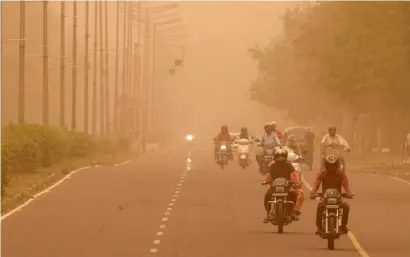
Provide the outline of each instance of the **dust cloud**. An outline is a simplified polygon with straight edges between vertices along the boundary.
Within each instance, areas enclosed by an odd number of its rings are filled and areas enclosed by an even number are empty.
[[[160,37],[160,49],[157,55],[157,75],[154,100],[155,114],[153,120],[155,129],[158,134],[170,136],[179,136],[189,132],[209,137],[217,133],[223,124],[227,124],[231,131],[239,131],[241,126],[248,126],[252,135],[259,134],[265,122],[277,120],[281,128],[291,124],[282,118],[282,113],[268,108],[257,102],[250,101],[249,85],[257,76],[256,66],[246,50],[256,44],[265,45],[280,31],[282,26],[281,15],[296,3],[282,2],[180,2],[179,12],[183,20],[185,38],[173,39],[165,35]],[[2,125],[17,121],[18,81],[18,41],[12,40],[19,37],[19,2],[2,2]],[[42,2],[27,2],[26,11],[26,121],[32,123],[41,123],[42,119]],[[49,50],[50,124],[59,125],[60,37],[60,2],[49,2]],[[78,2],[78,11],[79,15],[77,31],[78,66],[77,85],[77,129],[82,130],[84,126],[84,29],[85,2]],[[66,93],[65,122],[68,127],[71,122],[72,31],[73,27],[72,2],[66,1],[66,62],[65,77]],[[111,93],[115,85],[115,56],[116,28],[116,2],[109,2],[109,73]],[[93,61],[94,23],[94,3],[90,1],[89,82],[91,98]],[[174,59],[179,57],[180,53],[166,45],[185,45],[185,56],[184,67],[177,69],[175,76],[169,76],[168,69]],[[143,7],[158,6],[168,3],[144,2]],[[120,14],[120,45],[122,41],[122,14]],[[111,94],[110,111],[111,120],[113,115],[113,98]],[[121,74],[119,78],[120,92],[123,84]],[[122,63],[122,52],[120,52],[120,64]],[[92,114],[90,101],[90,119]],[[120,65],[120,75],[123,69]]]

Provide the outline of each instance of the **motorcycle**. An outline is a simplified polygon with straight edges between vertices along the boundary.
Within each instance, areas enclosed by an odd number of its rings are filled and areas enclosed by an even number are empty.
[[[340,226],[343,215],[343,210],[340,205],[340,201],[342,197],[347,197],[347,194],[343,193],[342,195],[337,189],[328,189],[323,193],[317,193],[314,197],[320,197],[322,202],[324,200],[325,206],[322,216],[322,228],[324,229],[319,236],[323,239],[327,239],[327,245],[329,250],[334,250],[335,244],[335,240],[339,238],[342,234],[340,231]]]
[[[238,155],[239,165],[244,169],[248,166],[250,161],[249,156],[249,150],[250,140],[246,139],[239,139],[238,141],[237,139],[238,151]]]
[[[294,190],[301,186],[293,182],[288,181],[284,178],[276,178],[272,183],[266,182],[262,183],[262,185],[270,184],[272,191],[272,196],[271,201],[269,201],[270,206],[270,210],[269,219],[272,224],[278,226],[278,233],[283,233],[283,229],[285,225],[289,225],[294,220],[294,214],[296,198],[296,194],[290,194]]]
[[[263,148],[263,159],[260,163],[260,173],[265,176],[268,171],[269,164],[274,160],[275,149],[277,149],[272,145],[265,145],[260,142],[259,139],[256,139],[257,145],[258,146]]]
[[[224,142],[220,144],[219,149],[218,158],[217,162],[220,166],[222,170],[229,162],[229,157],[230,153],[228,151],[228,144]]]
[[[270,148],[266,147],[265,149],[264,147],[264,156],[263,160],[261,164],[261,172],[264,176],[268,171],[268,168],[270,164],[274,159],[275,149],[274,147]]]

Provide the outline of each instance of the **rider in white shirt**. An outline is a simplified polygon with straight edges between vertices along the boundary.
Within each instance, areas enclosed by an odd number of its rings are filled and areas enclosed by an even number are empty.
[[[350,152],[350,147],[346,140],[340,135],[336,133],[336,126],[332,126],[328,128],[328,133],[326,133],[323,137],[321,141],[321,155],[322,159],[321,163],[324,164],[323,160],[327,148],[343,148],[343,151],[348,152]],[[345,162],[343,156],[339,156],[340,159],[343,164],[345,166]]]

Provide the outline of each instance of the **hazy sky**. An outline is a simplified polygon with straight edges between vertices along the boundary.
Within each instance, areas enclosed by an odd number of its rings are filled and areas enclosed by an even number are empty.
[[[241,125],[257,128],[259,132],[266,121],[278,119],[276,112],[251,101],[249,97],[249,87],[252,80],[256,78],[256,63],[248,56],[247,49],[255,44],[265,45],[280,32],[282,24],[279,18],[287,8],[295,4],[291,2],[181,2],[180,13],[185,27],[186,39],[177,41],[167,41],[168,44],[184,44],[186,49],[185,66],[177,71],[176,77],[164,76],[165,68],[171,61],[164,56],[157,57],[163,70],[157,72],[163,74],[158,79],[158,102],[165,104],[158,106],[161,110],[157,117],[168,124],[168,130],[181,133],[185,130],[219,130],[220,124],[229,124],[233,130],[238,130]],[[41,2],[27,4],[27,16],[26,27],[28,39],[26,53],[32,55],[26,58],[27,118],[28,122],[41,122],[41,90],[42,86],[41,67]],[[18,44],[5,41],[5,38],[18,38],[19,6],[18,2],[3,4],[2,28],[3,44],[12,45],[5,48],[7,52],[3,58],[2,101],[3,122],[16,119],[18,78]],[[50,80],[50,102],[51,108],[50,119],[53,124],[58,124],[59,114],[58,110],[59,98],[59,60],[60,38],[59,26],[60,4],[56,2],[49,2]],[[83,90],[84,76],[82,72],[84,65],[84,2],[78,2],[78,66],[78,125],[80,130],[83,125]],[[66,46],[67,50],[66,87],[67,93],[66,120],[69,125],[71,117],[71,89],[72,13],[72,3],[66,1]],[[111,1],[109,11],[109,33],[110,49],[114,49],[116,30],[116,3]],[[90,49],[93,45],[94,5],[90,4]],[[114,52],[110,52],[110,75],[111,85],[114,84]],[[143,3],[144,7],[164,5],[168,3]],[[89,60],[92,66],[92,54]],[[175,58],[175,48],[172,52]],[[5,69],[4,63],[8,64]]]

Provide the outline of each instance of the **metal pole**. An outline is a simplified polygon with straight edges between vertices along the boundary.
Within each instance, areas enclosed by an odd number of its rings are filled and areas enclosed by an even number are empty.
[[[116,4],[117,9],[116,24],[116,54],[115,73],[115,84],[114,103],[114,129],[115,133],[118,133],[118,87],[119,59],[119,4],[119,0],[117,0],[117,6]]]
[[[147,99],[149,83],[149,29],[149,14],[147,8],[145,11],[145,29],[144,50],[144,56],[143,77],[143,81],[144,79],[143,85],[144,89],[143,90],[143,111],[144,115],[143,122],[143,130],[144,138],[142,146],[145,151],[146,149],[146,144],[148,133],[148,112]]]
[[[99,6],[99,18],[100,38],[100,125],[101,135],[104,135],[105,132],[104,127],[105,123],[104,122],[104,77],[103,79],[104,73],[104,68],[103,47],[103,27],[102,6],[102,2],[100,1],[98,2]]]
[[[60,127],[63,128],[65,127],[65,57],[66,59],[65,52],[65,2],[61,0],[60,4],[61,8],[61,16],[60,33],[61,37],[60,42]]]
[[[48,126],[49,122],[49,99],[48,78],[48,3],[47,1],[43,1],[43,47],[42,45],[43,51],[43,124]]]
[[[136,73],[137,77],[137,82],[136,86],[137,88],[135,94],[138,104],[136,114],[138,137],[142,133],[143,129],[143,110],[141,106],[142,95],[143,89],[142,80],[142,76],[141,68],[142,70],[141,55],[141,21],[140,17],[141,13],[141,4],[139,1],[137,4],[138,19],[137,20],[137,45],[136,49],[137,63],[137,69]]]
[[[145,84],[145,96],[144,94],[145,102],[145,116],[146,114],[145,123],[145,135],[147,136],[149,132],[149,102],[150,82],[151,78],[150,75],[151,71],[150,66],[150,32],[149,13],[147,8],[146,10],[146,20],[145,27],[146,33],[144,42],[146,46],[145,50],[145,54],[144,56],[146,60],[144,67],[145,71],[144,72],[144,76],[146,77]]]
[[[20,1],[20,33],[19,66],[19,83],[18,112],[18,120],[19,124],[23,124],[25,120],[25,1]]]
[[[125,95],[127,90],[126,87],[126,68],[127,50],[126,52],[127,44],[127,29],[126,31],[127,25],[127,4],[124,0],[123,4],[124,6],[123,28],[123,61],[122,59],[123,65],[123,88],[122,93],[123,97]]]
[[[92,131],[93,135],[96,135],[96,126],[97,110],[96,112],[97,104],[97,42],[98,28],[97,24],[98,18],[98,3],[94,1],[94,39],[93,46],[94,44],[93,55],[94,60],[93,63],[93,112],[92,127]]]
[[[76,121],[77,89],[77,1],[75,0],[73,2],[73,51],[72,78],[72,130],[75,131],[76,129]]]
[[[89,1],[87,0],[85,3],[85,51],[84,66],[85,70],[84,85],[84,130],[87,134],[89,131],[89,99]]]
[[[132,69],[133,49],[133,35],[132,31],[133,21],[133,14],[132,16],[133,8],[133,4],[131,1],[129,4],[129,14],[128,19],[129,17],[128,30],[128,41],[129,39],[128,46],[128,51],[127,58],[128,56],[127,65],[127,70],[128,74],[127,79],[127,92],[129,96],[131,96],[132,90]]]
[[[154,93],[156,85],[156,38],[157,28],[155,24],[153,26],[152,51],[152,77],[151,84],[149,92],[149,100],[148,105],[149,103],[148,118],[148,131],[151,131],[152,127],[153,106]]]
[[[109,80],[109,53],[108,32],[108,5],[107,0],[105,0],[104,4],[105,8],[105,77],[106,81],[105,84],[106,103],[105,101],[106,113],[106,121],[106,132],[109,133],[110,129],[110,115],[109,106],[110,108],[109,102],[110,104],[109,97],[109,89],[110,85]]]

